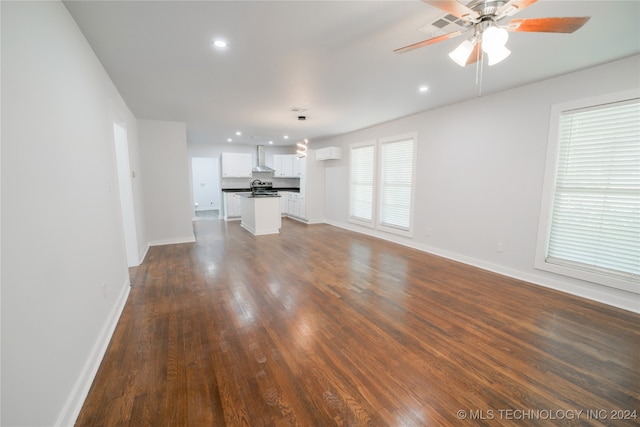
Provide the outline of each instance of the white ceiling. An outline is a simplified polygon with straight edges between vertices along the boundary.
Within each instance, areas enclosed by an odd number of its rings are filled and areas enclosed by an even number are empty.
[[[479,96],[479,88],[475,84],[476,66],[461,68],[446,56],[465,38],[460,37],[399,55],[392,50],[428,38],[419,28],[444,13],[418,0],[384,1],[236,1],[64,1],[67,7],[132,111],[137,118],[186,122],[189,142],[225,143],[229,137],[239,144],[263,144],[271,140],[277,145],[290,145],[304,138],[315,139],[345,133],[404,116]],[[640,0],[614,1],[542,0],[513,17],[591,16],[591,20],[574,34],[511,33],[507,46],[514,53],[503,62],[483,70],[482,95],[559,75],[635,54],[640,52]],[[224,38],[229,44],[225,50],[216,50],[210,45],[213,38]],[[307,121],[299,121],[293,107],[306,108]],[[417,93],[421,84],[430,87],[427,93]]]

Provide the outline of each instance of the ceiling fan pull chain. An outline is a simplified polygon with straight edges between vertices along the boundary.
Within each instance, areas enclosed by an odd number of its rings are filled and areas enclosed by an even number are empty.
[[[478,49],[478,59],[476,63],[476,84],[478,87],[478,96],[479,98],[482,94],[482,85],[483,67],[484,57],[483,59],[482,49]]]

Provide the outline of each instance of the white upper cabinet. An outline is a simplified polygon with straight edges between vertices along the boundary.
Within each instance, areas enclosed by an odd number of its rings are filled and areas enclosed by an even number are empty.
[[[252,161],[252,155],[249,153],[222,153],[221,157],[222,159],[222,178],[244,178],[252,176],[252,170],[253,166]]]
[[[300,177],[300,161],[297,155],[292,154],[279,155],[277,154],[273,156],[274,160],[274,167],[275,171],[274,176],[277,177]]]

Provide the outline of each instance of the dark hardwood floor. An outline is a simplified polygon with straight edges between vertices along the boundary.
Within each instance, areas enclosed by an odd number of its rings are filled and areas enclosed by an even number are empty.
[[[234,223],[217,220],[194,221],[197,243],[151,247],[144,264],[132,271],[132,288],[128,302],[76,425],[81,426],[290,426],[601,425],[637,425],[640,414],[640,315],[529,284],[328,225],[306,225],[284,219],[281,235],[254,237]]]

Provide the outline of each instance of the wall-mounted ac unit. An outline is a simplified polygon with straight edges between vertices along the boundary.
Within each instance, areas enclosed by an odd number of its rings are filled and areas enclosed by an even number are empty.
[[[317,149],[315,155],[316,153],[316,160],[324,160],[341,159],[341,147],[324,147],[326,148]]]

